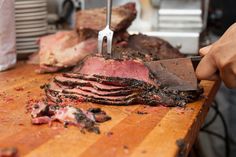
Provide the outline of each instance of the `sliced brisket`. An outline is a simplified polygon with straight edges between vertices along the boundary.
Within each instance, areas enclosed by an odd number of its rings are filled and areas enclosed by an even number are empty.
[[[130,94],[134,92],[136,92],[136,90],[134,89],[126,89],[114,91],[110,90],[112,91],[105,91],[96,89],[92,87],[80,86],[75,87],[83,91],[89,92],[93,94],[95,94],[101,96],[121,96]]]
[[[106,58],[95,56],[89,56],[82,61],[84,62],[79,65],[74,73],[65,73],[60,76],[56,76],[52,82],[44,86],[44,88],[48,101],[62,105],[71,102],[90,102],[113,105],[147,104],[152,105],[179,106],[183,106],[187,103],[197,98],[201,93],[197,91],[187,92],[178,91],[170,88],[172,86],[163,86],[163,82],[150,73],[149,70],[143,62],[139,60],[134,60],[126,59],[128,60]]]
[[[108,90],[111,91],[123,90],[135,88],[141,89],[144,90],[142,89],[148,90],[146,89],[154,88],[154,86],[158,86],[157,84],[153,85],[145,82],[143,81],[138,80],[130,78],[115,77],[111,77],[96,75],[91,75],[76,73],[66,73],[62,75],[65,77],[72,78],[80,80],[91,80],[95,81],[100,84],[104,85],[119,88],[114,90],[112,89]]]
[[[155,85],[156,83],[151,80],[149,76],[150,75],[149,70],[143,63],[137,60],[122,60],[106,59],[102,57],[89,57],[84,60],[84,62],[74,70],[74,72],[82,74],[91,75],[97,75],[109,77],[125,78],[129,78],[137,80],[139,80]]]
[[[75,87],[75,86],[79,86],[84,87],[82,86],[93,87],[95,89],[102,91],[118,91],[124,89],[124,87],[119,87],[110,85],[102,84],[98,82],[97,83],[97,78],[90,77],[83,75],[71,73],[66,73],[62,75],[66,77],[58,76],[57,76],[54,78],[55,82],[59,82],[61,84],[70,86]]]
[[[56,103],[64,104],[71,101],[78,102],[91,102],[104,104],[115,105],[145,104],[154,105],[162,104],[168,106],[182,106],[194,98],[191,94],[182,92],[178,91],[168,90],[168,89],[156,86],[143,81],[127,78],[112,77],[108,77],[95,75],[90,75],[71,73],[67,73],[62,76],[55,78],[52,82],[45,86],[45,92],[49,101]],[[97,84],[100,84],[100,87],[104,86],[107,87],[110,85],[114,87],[120,88],[120,90],[114,89],[116,90],[105,91],[102,89],[94,88],[89,84],[78,84],[78,82],[84,81],[91,80]],[[59,81],[63,79],[65,81]],[[191,93],[194,95],[196,95],[195,93]]]

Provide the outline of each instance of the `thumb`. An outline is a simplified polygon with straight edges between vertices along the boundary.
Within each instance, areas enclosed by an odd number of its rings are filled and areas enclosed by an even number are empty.
[[[205,56],[210,50],[212,46],[213,45],[209,45],[205,47],[204,47],[199,50],[199,52],[201,56]]]
[[[196,71],[196,75],[198,79],[203,80],[215,80],[219,78],[219,77],[217,74],[216,76],[218,69],[211,55],[210,57],[210,54],[208,54],[204,57],[203,57],[201,61],[197,67]]]

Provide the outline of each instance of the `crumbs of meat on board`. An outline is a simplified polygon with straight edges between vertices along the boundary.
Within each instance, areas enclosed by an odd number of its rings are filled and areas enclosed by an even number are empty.
[[[1,148],[0,146],[0,157],[17,157],[18,155],[18,150],[14,147],[9,147]]]
[[[17,87],[13,89],[16,91],[23,91],[25,89],[22,87]]]
[[[91,108],[87,110],[82,109],[70,106],[68,106],[50,105],[42,101],[37,102],[35,101],[30,101],[34,104],[27,110],[31,110],[32,124],[36,125],[45,124],[52,124],[53,121],[57,121],[63,123],[66,128],[68,125],[72,125],[78,127],[83,133],[85,130],[89,132],[94,132],[98,134],[100,133],[99,124],[112,119],[111,118],[111,117],[107,115],[105,111],[104,111],[99,108]]]

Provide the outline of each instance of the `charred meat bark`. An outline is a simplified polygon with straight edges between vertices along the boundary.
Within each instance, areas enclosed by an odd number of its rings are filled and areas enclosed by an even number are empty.
[[[96,56],[92,56],[94,57],[89,57],[84,60],[83,64],[81,64],[76,73],[66,73],[61,76],[56,76],[52,82],[45,86],[45,92],[49,101],[56,103],[64,104],[69,101],[90,102],[113,105],[120,105],[143,104],[155,105],[176,106],[184,106],[188,102],[192,101],[200,95],[200,92],[196,91],[190,92],[184,92],[170,89],[162,86],[162,82],[159,82],[153,78],[148,69],[141,61],[131,60],[121,60],[107,59]]]
[[[139,35],[133,35],[129,36],[128,43],[128,47],[139,52],[141,54],[139,55],[145,56],[140,58],[144,61],[151,61],[156,60],[163,59],[180,58],[185,56],[179,52],[178,49],[177,49],[173,47],[167,42],[157,37],[153,37],[141,34],[137,34]]]
[[[76,82],[72,83],[73,81],[59,83],[59,81],[55,82],[51,82],[49,85],[45,86],[45,90],[48,100],[55,103],[64,104],[67,102],[75,101],[76,102],[91,102],[103,104],[114,105],[120,105],[143,104],[155,105],[176,106],[184,106],[188,102],[196,99],[200,95],[195,92],[191,93],[169,90],[165,88],[159,88],[145,82],[132,79],[117,78],[109,77],[110,78],[104,77],[108,80],[105,81],[101,76],[94,76],[99,83],[107,85],[112,84],[112,85],[116,84],[118,88],[119,87],[124,88],[120,91],[107,91],[105,95],[103,95],[103,91],[95,88],[93,93],[80,87],[89,87],[85,85],[82,86]],[[83,79],[83,75],[74,79],[80,80]],[[122,80],[126,83],[118,82]],[[126,92],[122,93],[123,91],[130,91]]]

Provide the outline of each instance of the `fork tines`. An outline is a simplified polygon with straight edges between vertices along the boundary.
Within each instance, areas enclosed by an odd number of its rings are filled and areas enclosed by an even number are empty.
[[[107,53],[111,55],[112,43],[113,36],[114,32],[107,26],[106,25],[105,29],[101,30],[100,32],[99,30],[98,39],[98,53],[101,54],[102,54],[103,42],[106,37],[106,39]]]

